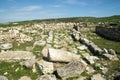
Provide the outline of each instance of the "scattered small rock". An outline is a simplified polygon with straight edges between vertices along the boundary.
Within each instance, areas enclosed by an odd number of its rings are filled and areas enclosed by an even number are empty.
[[[9,72],[5,72],[4,75],[7,75],[8,73]]]
[[[104,67],[100,67],[100,68],[104,74],[108,71],[108,68]]]
[[[91,64],[94,64],[95,62],[95,60],[99,60],[99,58],[95,56],[85,56],[86,60]]]
[[[32,70],[33,73],[37,72],[35,64],[34,63]]]
[[[51,46],[50,45],[46,45],[42,50],[42,52],[41,52],[43,56],[43,57],[47,58],[48,54],[48,50]]]
[[[33,44],[34,48],[36,46],[44,46],[46,43],[46,41],[39,40],[41,41],[37,41]]]
[[[86,68],[88,74],[94,73],[96,71],[92,68],[94,67],[88,66]]]
[[[9,79],[5,76],[0,75],[0,80],[7,80]]]
[[[98,74],[93,75],[91,78],[91,80],[106,80],[106,79],[102,77],[102,75],[98,73]]]
[[[54,69],[53,64],[52,62],[48,62],[44,60],[39,60],[41,61],[37,61],[37,65],[38,65],[43,74],[49,73],[53,73]]]
[[[26,46],[26,51],[32,51],[33,49],[33,47],[32,46],[28,46],[27,48]]]
[[[112,49],[110,49],[108,50],[109,54],[114,55],[116,55],[116,52]]]
[[[13,47],[12,43],[4,43],[6,44],[1,44],[0,47],[0,49],[4,50],[8,50],[12,48]]]
[[[35,80],[57,80],[55,76],[56,75],[50,75],[46,74],[41,76],[37,79]]]
[[[79,50],[87,50],[87,47],[84,45],[77,47]]]
[[[103,53],[108,54],[108,51],[105,47],[103,50]]]
[[[23,76],[19,79],[17,80],[33,80],[29,77],[27,76]]]
[[[36,61],[35,59],[29,59],[31,60],[27,60],[23,62],[23,66],[27,67],[28,68],[32,68]]]
[[[105,54],[102,54],[106,57],[110,59],[109,60],[115,61],[113,60],[119,60],[117,56],[117,55]]]
[[[15,71],[16,72],[20,69],[18,68],[16,68]]]
[[[75,80],[86,80],[86,77],[81,76],[77,79]]]

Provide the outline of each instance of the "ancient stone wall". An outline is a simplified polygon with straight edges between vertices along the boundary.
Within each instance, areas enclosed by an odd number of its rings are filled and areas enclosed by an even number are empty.
[[[96,33],[102,36],[102,37],[106,37],[105,38],[117,41],[120,41],[120,27],[103,27],[97,26],[96,29]]]

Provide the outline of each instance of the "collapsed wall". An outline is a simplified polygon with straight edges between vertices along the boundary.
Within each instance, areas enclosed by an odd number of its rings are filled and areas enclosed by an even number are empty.
[[[105,37],[105,38],[117,41],[120,41],[120,27],[107,27],[97,26],[96,29],[96,33],[103,37]]]

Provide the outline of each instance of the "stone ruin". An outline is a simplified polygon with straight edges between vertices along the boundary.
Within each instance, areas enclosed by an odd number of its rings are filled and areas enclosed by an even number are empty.
[[[116,27],[108,26],[110,27],[97,26],[96,29],[96,33],[103,37],[104,37],[111,40],[120,41],[120,27]]]
[[[6,28],[6,30],[3,29],[5,28],[1,28],[0,37],[0,49],[6,51],[1,51],[0,54],[0,61],[10,62],[14,62],[19,61],[21,65],[26,66],[24,67],[32,69],[33,73],[33,75],[36,71],[35,64],[37,64],[37,65],[42,72],[42,76],[41,74],[36,80],[56,80],[58,79],[65,80],[71,77],[77,77],[79,78],[74,80],[86,80],[87,78],[87,76],[83,77],[84,76],[81,77],[82,73],[83,75],[85,71],[88,74],[93,74],[92,77],[89,78],[92,80],[97,80],[98,78],[101,80],[105,80],[104,76],[102,74],[98,73],[99,74],[94,74],[95,72],[95,70],[93,66],[90,65],[95,65],[99,67],[100,67],[101,71],[103,69],[104,72],[105,68],[105,67],[96,62],[100,60],[101,59],[97,56],[100,55],[104,56],[111,60],[119,60],[114,50],[112,49],[109,50],[105,49],[103,50],[96,45],[91,41],[84,37],[83,36],[81,32],[79,31],[81,26],[80,24],[74,25],[76,23],[55,23],[57,24],[52,23],[48,24],[44,23],[40,24],[29,25],[21,26],[17,27],[19,28],[14,27],[10,28]],[[11,49],[15,46],[12,44],[14,41],[16,41],[18,46],[19,45],[23,43],[30,42],[34,43],[29,47],[30,49],[27,48],[28,51],[24,51],[14,50]],[[32,50],[38,46],[40,46],[45,47],[40,51],[38,51],[38,54],[43,56],[41,57],[43,58],[37,58],[35,54],[33,54]],[[26,76],[22,76],[19,80],[31,80],[30,77]],[[90,51],[94,54],[98,54],[96,55],[90,55]],[[4,79],[3,75],[2,77],[1,75],[0,78]],[[65,30],[64,33],[61,31]],[[80,52],[80,54],[77,53]]]

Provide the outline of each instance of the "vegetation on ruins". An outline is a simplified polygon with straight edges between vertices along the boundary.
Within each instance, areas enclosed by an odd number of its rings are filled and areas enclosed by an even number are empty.
[[[33,38],[33,40],[31,41],[23,41],[23,43],[18,42],[17,39],[13,38],[12,40],[6,41],[9,39],[7,39],[0,43],[1,44],[7,42],[9,42],[13,44],[13,48],[9,50],[14,51],[18,51],[16,50],[23,51],[27,51],[31,52],[35,55],[37,60],[46,59],[43,54],[42,51],[44,48],[50,46],[50,48],[59,49],[65,50],[80,56],[80,59],[88,65],[85,66],[89,69],[87,69],[81,74],[74,77],[70,77],[65,80],[78,80],[82,78],[86,78],[86,80],[91,80],[91,78],[93,75],[98,73],[102,75],[108,80],[112,80],[117,74],[119,77],[120,71],[120,60],[119,62],[120,56],[120,42],[118,42],[106,39],[105,38],[100,36],[95,33],[95,26],[89,26],[88,24],[88,27],[83,26],[81,27],[80,25],[80,29],[79,31],[81,35],[80,36],[84,37],[89,40],[96,44],[96,45],[102,49],[108,50],[111,49],[115,50],[118,60],[116,61],[109,60],[109,59],[102,56],[96,55],[88,50],[88,48],[87,48],[83,50],[78,49],[78,47],[83,46],[83,44],[79,42],[79,40],[74,41],[71,37],[72,31],[71,29],[72,29],[73,26],[69,26],[72,28],[68,28],[56,29],[60,27],[58,27],[55,29],[53,25],[49,25],[51,23],[58,23],[62,22],[64,23],[68,23],[73,22],[71,23],[83,22],[84,24],[88,22],[97,24],[101,23],[105,23],[107,27],[108,26],[112,23],[112,25],[117,24],[118,27],[120,24],[120,17],[119,15],[108,17],[95,18],[97,17],[79,17],[67,18],[51,19],[37,20],[25,21],[17,22],[13,22],[6,24],[0,24],[0,28],[3,29],[3,33],[1,29],[1,35],[8,34],[9,30],[9,26],[11,30],[17,26],[17,27],[22,26],[19,30],[19,33],[18,33],[20,36],[20,33],[28,36]],[[35,72],[30,68],[28,68],[23,65],[21,65],[21,62],[2,62],[1,60],[0,65],[0,75],[4,75],[5,76],[10,80],[16,80],[20,79],[21,76],[29,76],[32,80],[36,80],[39,76],[43,75],[43,72],[42,72],[36,62],[35,67],[36,71]],[[93,64],[86,60],[86,56],[93,57],[95,58],[96,57],[100,59],[93,61]],[[63,63],[55,62],[54,65],[55,63],[54,67],[62,66],[66,64],[67,63]],[[34,45],[34,43],[37,41],[43,41],[44,45],[43,43],[42,46],[38,45]],[[37,24],[41,24],[43,25],[38,25],[39,27],[40,28],[36,27]],[[6,29],[2,28],[4,27],[8,29]],[[29,32],[33,30],[33,33],[31,32]],[[41,26],[44,26],[42,29]],[[45,29],[44,27],[46,27],[46,31]],[[35,31],[37,32],[34,33],[34,30]],[[1,48],[0,51],[1,52],[2,52]],[[47,56],[51,56],[49,55],[47,54]],[[46,60],[47,61],[49,62],[50,61]],[[56,80],[61,80],[59,79],[58,79]]]

